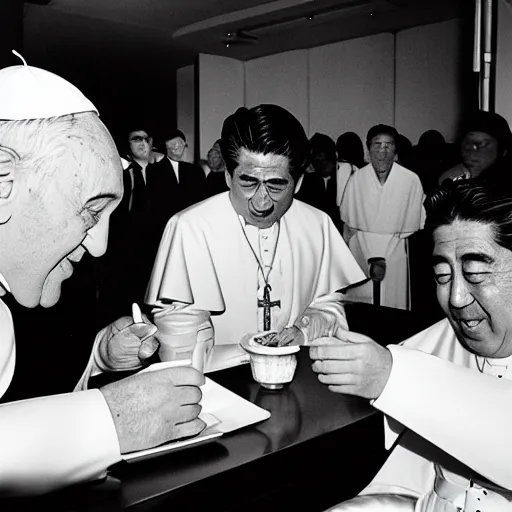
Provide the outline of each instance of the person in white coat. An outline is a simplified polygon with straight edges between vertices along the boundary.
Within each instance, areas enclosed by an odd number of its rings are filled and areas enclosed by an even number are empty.
[[[59,300],[61,285],[85,253],[100,257],[106,250],[109,218],[122,196],[122,166],[112,138],[99,118],[95,107],[78,89],[58,76],[25,64],[0,70],[0,238],[0,297],[10,292],[18,303],[27,307],[52,306]],[[136,374],[102,388],[0,404],[0,496],[40,494],[66,485],[100,478],[109,466],[121,460],[121,454],[154,446],[176,438],[199,433],[206,426],[198,418],[203,376],[190,367]],[[156,326],[124,317],[98,333],[89,365],[77,389],[87,389],[88,377],[102,371],[140,368],[159,345],[154,337]],[[5,303],[0,300],[0,398],[10,384],[15,369],[16,349],[12,317]]]
[[[506,192],[507,188],[475,182],[455,182],[443,188],[427,200],[427,226],[432,229],[435,244],[433,258],[438,300],[446,315],[445,319],[397,346],[382,347],[361,334],[346,332],[344,343],[331,339],[317,340],[311,354],[319,380],[333,391],[365,397],[388,416],[387,445],[394,443],[393,452],[368,487],[357,497],[334,508],[337,512],[400,510],[423,512],[491,512],[512,510],[512,416],[509,405],[512,397],[512,247],[512,199]]]
[[[340,207],[341,219],[344,223],[344,237],[352,253],[362,269],[370,276],[369,258],[381,257],[386,259],[386,271],[382,284],[382,305],[402,309],[410,309],[409,282],[408,237],[423,227],[424,221],[424,194],[420,180],[417,175],[395,162],[397,133],[395,128],[384,125],[378,125],[371,128],[367,135],[367,146],[369,151],[370,163],[355,173],[348,182]],[[360,302],[374,302],[372,282],[368,280],[363,285],[352,288],[348,294],[351,299]]]

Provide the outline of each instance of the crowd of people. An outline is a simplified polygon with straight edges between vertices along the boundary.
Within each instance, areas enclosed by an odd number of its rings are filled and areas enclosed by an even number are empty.
[[[212,341],[204,362],[204,370],[236,364],[240,339],[249,333],[274,330],[278,345],[308,345],[313,370],[330,391],[364,397],[388,417],[387,440],[393,451],[373,481],[356,497],[334,508],[340,512],[391,510],[436,512],[512,510],[511,417],[505,406],[511,393],[512,319],[508,300],[512,295],[512,200],[506,185],[511,134],[507,122],[496,113],[478,112],[466,123],[456,158],[438,133],[429,131],[414,148],[395,128],[382,124],[370,128],[365,139],[369,162],[365,163],[363,145],[355,133],[343,133],[336,142],[319,132],[309,140],[299,120],[277,104],[242,107],[226,118],[206,161],[195,165],[182,160],[188,141],[179,129],[166,133],[161,152],[144,126],[128,130],[122,159],[94,106],[78,89],[54,74],[25,65],[0,69],[0,226],[4,243],[0,249],[0,410],[0,495],[37,494],[100,477],[121,455],[201,432],[205,425],[199,418],[203,373],[190,366],[138,373],[94,389],[94,377],[122,370],[138,370],[153,362],[169,334],[197,344],[200,332]],[[15,343],[13,320],[23,313],[16,307],[52,306],[74,290],[60,288],[89,254],[94,308],[82,303],[84,321],[95,311],[102,326],[88,344],[89,359],[73,391],[43,396],[36,389],[31,400],[15,401],[9,393],[16,365],[43,339],[44,325],[38,324],[39,337],[28,336],[22,325]],[[382,282],[382,304],[407,310],[414,283],[408,240],[422,231],[429,239],[437,299],[443,319],[403,343],[386,347],[350,329],[344,310],[345,301],[374,301],[372,281]],[[54,342],[52,361],[72,360],[72,348],[62,355]],[[142,321],[130,317],[132,301],[144,306]],[[432,264],[425,264],[421,274],[429,275]]]

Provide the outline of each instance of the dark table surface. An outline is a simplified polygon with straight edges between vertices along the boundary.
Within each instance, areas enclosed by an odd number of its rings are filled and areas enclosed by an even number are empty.
[[[263,389],[252,379],[250,365],[244,365],[208,375],[211,379],[272,413],[270,419],[223,436],[211,443],[131,464],[121,463],[113,467],[107,480],[90,485],[83,485],[37,499],[11,500],[0,504],[2,510],[34,510],[43,507],[53,510],[79,511],[130,510],[244,510],[287,510],[295,506],[302,510],[318,511],[356,494],[369,482],[387,456],[383,448],[382,418],[365,400],[331,392],[321,385],[312,371],[307,348],[302,348],[298,356],[299,363],[294,381],[284,390],[276,392]],[[347,306],[347,316],[351,329],[369,335],[383,345],[399,342],[427,326],[417,314],[393,309],[360,304]]]

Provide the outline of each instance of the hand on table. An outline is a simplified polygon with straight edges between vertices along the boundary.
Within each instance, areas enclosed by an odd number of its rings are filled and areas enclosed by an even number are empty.
[[[340,393],[355,395],[370,399],[378,398],[386,385],[392,366],[392,357],[390,352],[385,348],[379,345],[370,338],[361,334],[349,331],[344,331],[337,334],[341,338],[319,338],[311,342],[310,356],[313,361],[312,370],[319,374],[318,378],[321,383],[328,385],[329,390]]]
[[[143,323],[134,323],[131,317],[126,316],[120,318],[100,331],[101,338],[98,347],[98,354],[100,358],[100,362],[106,370],[114,371],[119,370],[133,370],[141,367],[147,359],[153,355],[159,348],[159,344],[157,340],[154,336],[157,330],[156,326],[150,323],[146,316],[143,316]]]
[[[201,408],[199,402],[202,396],[199,386],[204,385],[204,376],[193,368],[182,366],[137,374],[100,388],[111,411],[120,444],[121,453],[125,453],[150,448],[172,440],[199,434],[205,427],[205,423],[198,418]]]

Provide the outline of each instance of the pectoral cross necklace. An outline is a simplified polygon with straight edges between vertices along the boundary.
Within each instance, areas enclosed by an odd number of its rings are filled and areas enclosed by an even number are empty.
[[[263,327],[264,331],[269,331],[271,328],[271,313],[272,307],[281,307],[281,300],[272,301],[270,297],[270,293],[273,289],[269,283],[269,276],[274,264],[275,255],[277,251],[277,244],[279,236],[279,232],[276,242],[276,248],[273,253],[272,260],[267,273],[265,274],[263,267],[245,231],[242,226],[242,230],[249,246],[255,258],[258,265],[258,269],[261,273],[265,284],[263,292],[263,300],[259,299],[257,302],[258,308],[263,308]]]

